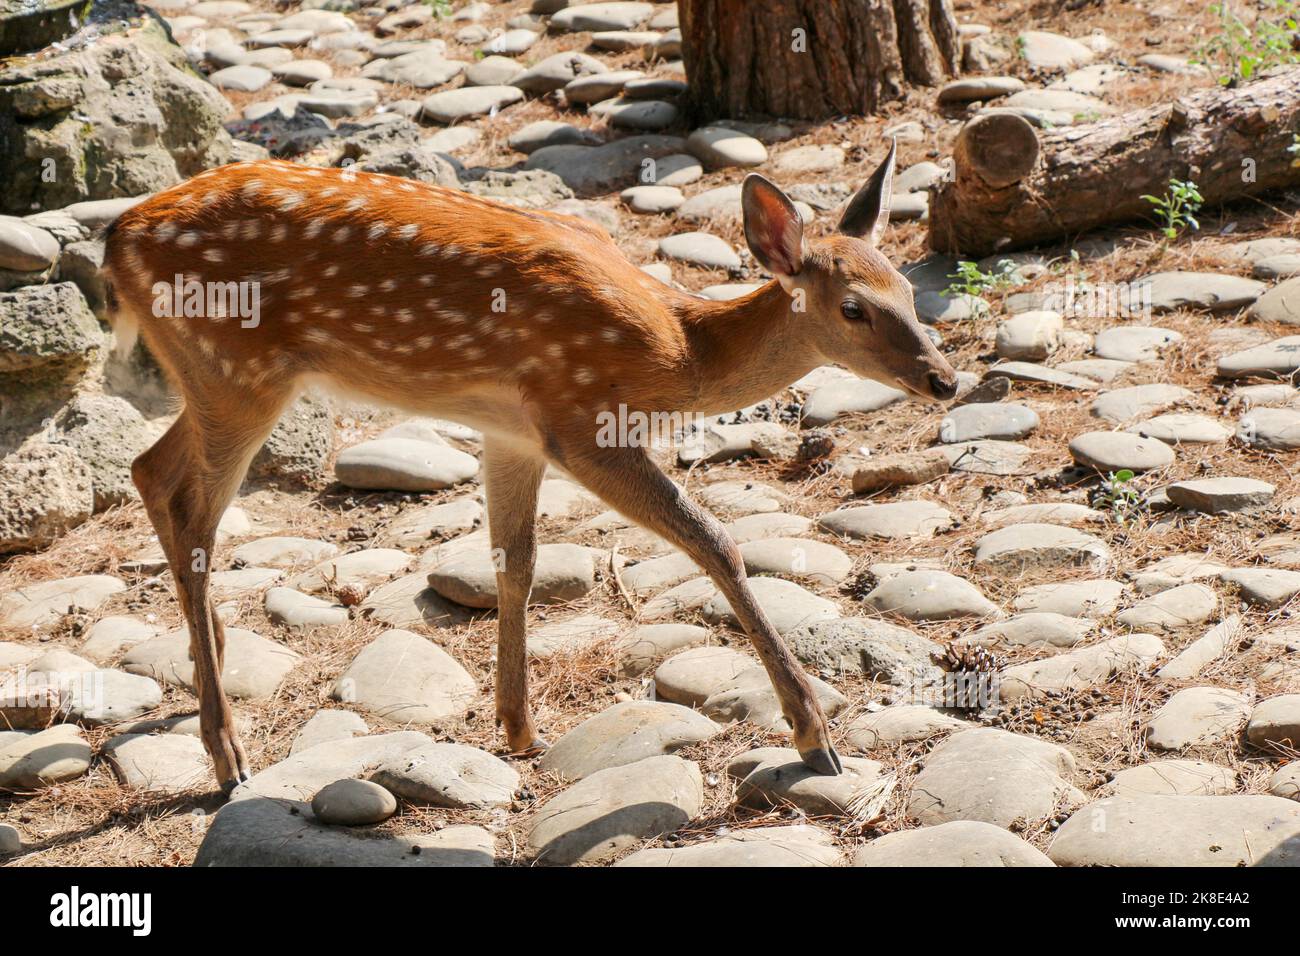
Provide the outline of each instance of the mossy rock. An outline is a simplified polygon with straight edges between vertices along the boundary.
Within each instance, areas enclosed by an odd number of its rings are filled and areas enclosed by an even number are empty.
[[[66,38],[78,30],[92,8],[92,0],[0,0],[0,56],[7,56],[34,51]]]
[[[231,161],[232,144],[223,122],[232,108],[222,95],[191,69],[183,51],[174,43],[163,20],[137,6],[104,0],[90,12],[96,42],[82,42],[80,33],[67,41],[67,49],[55,48],[35,57],[0,61],[0,167],[11,175],[0,197],[0,212],[25,215],[35,210],[57,209],[79,201],[136,196],[159,191],[202,171]]]

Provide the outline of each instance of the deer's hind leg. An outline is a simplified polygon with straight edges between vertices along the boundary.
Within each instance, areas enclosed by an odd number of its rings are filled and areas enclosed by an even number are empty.
[[[526,641],[526,615],[536,559],[536,539],[535,522],[539,491],[546,461],[526,455],[495,439],[484,439],[484,471],[491,545],[497,565],[498,601],[498,648],[495,689],[497,721],[503,726],[510,749],[517,753],[534,753],[546,748],[546,743],[538,736],[529,705]]]
[[[221,685],[225,639],[223,627],[209,600],[209,585],[217,525],[241,483],[252,458],[274,426],[290,394],[283,392],[271,395],[246,396],[230,416],[206,415],[190,403],[160,440],[133,462],[132,475],[173,572],[177,594],[190,634],[190,655],[194,665],[194,686],[200,702],[201,738],[213,761],[217,780],[227,792],[250,777],[250,768]]]

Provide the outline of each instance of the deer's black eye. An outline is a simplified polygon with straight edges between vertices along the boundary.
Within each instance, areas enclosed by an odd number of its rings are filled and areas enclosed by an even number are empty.
[[[866,317],[863,308],[857,301],[851,299],[844,301],[841,305],[841,312],[845,319],[852,321],[861,321]]]

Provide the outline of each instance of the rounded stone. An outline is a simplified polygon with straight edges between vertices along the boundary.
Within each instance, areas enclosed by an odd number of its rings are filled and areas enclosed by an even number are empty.
[[[1128,469],[1136,472],[1160,469],[1172,465],[1176,457],[1168,444],[1153,438],[1146,438],[1126,432],[1090,432],[1077,437],[1070,442],[1069,449],[1072,456],[1079,465],[1105,473],[1110,473]]]
[[[1176,386],[1159,383],[1110,390],[1099,395],[1090,408],[1094,416],[1118,423],[1126,422],[1138,417],[1151,414],[1175,403],[1191,401],[1195,396],[1190,390]]]
[[[1248,719],[1251,709],[1249,700],[1238,691],[1216,687],[1188,687],[1174,694],[1151,718],[1145,730],[1147,746],[1155,750],[1172,751],[1191,746],[1212,744],[1235,736]]]
[[[1172,759],[1156,761],[1125,769],[1116,774],[1106,787],[1107,795],[1165,794],[1170,795],[1211,795],[1231,793],[1237,787],[1237,775],[1233,770],[1199,760]]]
[[[872,841],[856,852],[852,865],[860,867],[1055,867],[1047,856],[1022,839],[993,824],[972,820],[956,820],[947,823],[887,834]]]
[[[0,269],[11,270],[18,272],[34,272],[49,269],[59,257],[60,247],[58,240],[46,230],[35,227],[15,217],[0,216]]]
[[[1150,275],[1138,281],[1149,286],[1151,307],[1157,313],[1189,308],[1217,312],[1226,311],[1252,305],[1267,289],[1265,283],[1232,275],[1181,271],[1172,271]]]
[[[366,490],[386,490],[418,492],[440,490],[473,477],[478,471],[478,461],[474,457],[449,446],[402,438],[388,438],[363,442],[340,452],[335,467],[335,478],[348,487]]]
[[[449,125],[459,120],[496,112],[522,99],[524,95],[522,90],[513,85],[464,87],[435,93],[424,99],[421,105],[421,116]]]
[[[835,604],[810,592],[794,583],[780,578],[757,577],[750,580],[753,595],[775,629],[782,634],[804,624],[839,617],[839,611]],[[710,623],[722,624],[737,630],[743,630],[740,622],[726,597],[719,592],[702,607],[701,616]]]
[[[939,433],[941,442],[952,443],[983,439],[1009,440],[1025,437],[1039,426],[1039,415],[1027,406],[1011,403],[974,403],[962,405],[951,410],[940,422]]]
[[[589,718],[559,739],[543,757],[539,765],[540,769],[557,773],[565,779],[577,780],[603,769],[632,763],[648,757],[672,753],[682,748],[703,742],[719,732],[720,726],[692,709],[677,704],[636,700],[619,703]]]
[[[824,514],[817,519],[817,526],[822,530],[851,538],[867,540],[874,539],[898,540],[912,538],[926,538],[953,526],[955,519],[951,512],[936,503],[922,500],[914,500],[846,508]]]
[[[373,773],[373,780],[405,800],[455,809],[481,809],[508,805],[519,787],[520,776],[510,764],[482,750],[457,743],[432,743],[390,760]]]
[[[700,232],[691,232],[669,236],[661,240],[658,245],[658,252],[666,258],[709,269],[736,269],[740,267],[741,261],[731,245],[719,237],[708,233]]]
[[[670,186],[652,185],[643,185],[629,188],[620,193],[620,198],[635,212],[645,214],[654,214],[672,211],[684,203],[685,198],[679,189]]]
[[[540,863],[554,865],[606,862],[637,843],[680,828],[700,812],[704,797],[702,776],[697,765],[673,755],[652,756],[635,763],[597,771],[543,803],[534,816],[528,837],[529,851]]]
[[[688,137],[686,147],[689,152],[710,168],[738,167],[750,167],[760,165],[768,159],[767,150],[759,140],[733,129],[719,126],[708,126],[696,130]]]
[[[1035,570],[1052,570],[1081,567],[1099,569],[1108,565],[1112,559],[1109,550],[1101,539],[1071,528],[1045,524],[1024,523],[996,530],[980,538],[975,544],[975,563],[978,568],[1008,573]]]
[[[929,706],[914,704],[898,704],[875,713],[867,713],[854,720],[846,729],[846,738],[851,746],[864,750],[914,743],[930,739],[938,735],[968,728],[967,723],[945,712]]]
[[[1192,582],[1162,591],[1148,597],[1118,615],[1117,621],[1127,627],[1146,632],[1173,631],[1183,627],[1200,623],[1208,619],[1216,609],[1218,602],[1216,593],[1204,584]]]
[[[749,827],[727,831],[719,838],[683,846],[648,848],[635,852],[614,865],[620,867],[727,867],[823,867],[836,865],[841,860],[841,853],[826,830],[807,824],[798,824],[791,826]]]
[[[371,825],[382,822],[393,815],[397,808],[396,798],[387,789],[370,781],[348,779],[336,781],[324,787],[316,794],[311,803],[313,814],[323,823],[347,826]]]
[[[1265,700],[1255,706],[1246,729],[1247,737],[1254,746],[1269,750],[1276,748],[1283,753],[1295,750],[1300,743],[1300,693],[1282,695]]]
[[[507,85],[523,72],[523,68],[513,59],[503,56],[487,56],[464,68],[465,86],[489,87]]]
[[[870,592],[864,600],[866,604],[882,614],[894,614],[913,621],[947,620],[966,616],[985,617],[999,615],[999,609],[984,597],[976,587],[963,579],[944,571],[923,570],[907,571],[890,577]]]
[[[1179,507],[1211,514],[1246,511],[1264,506],[1271,500],[1276,490],[1275,486],[1267,482],[1245,477],[1219,477],[1178,482],[1168,486],[1166,490],[1170,501]]]
[[[808,145],[790,149],[780,154],[777,165],[782,172],[793,173],[808,173],[827,172],[842,166],[845,160],[845,153],[841,147],[833,145]]]
[[[1157,359],[1161,351],[1182,341],[1182,335],[1176,331],[1164,328],[1140,326],[1121,326],[1103,330],[1095,336],[1093,348],[1098,358],[1121,361],[1137,362]]]
[[[1232,429],[1207,416],[1190,413],[1169,413],[1129,426],[1126,431],[1146,437],[1154,438],[1169,444],[1215,444],[1227,441],[1233,434]]]
[[[960,104],[976,101],[985,101],[1020,92],[1026,88],[1024,81],[1012,76],[981,76],[951,81],[939,90],[938,101],[941,105]]]
[[[1300,803],[1278,797],[1254,794],[1199,796],[1141,794],[1110,797],[1095,801],[1077,811],[1062,825],[1048,852],[1057,866],[1168,867],[1237,867],[1267,865],[1286,867],[1300,866]]]

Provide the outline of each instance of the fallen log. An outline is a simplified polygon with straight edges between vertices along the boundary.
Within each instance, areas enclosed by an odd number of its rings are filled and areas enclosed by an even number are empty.
[[[953,150],[953,176],[932,186],[929,205],[929,245],[936,251],[977,257],[1072,236],[1105,225],[1153,218],[1153,207],[1142,195],[1164,196],[1171,178],[1194,181],[1208,206],[1300,184],[1297,154],[1288,151],[1300,129],[1300,70],[1291,70],[1244,87],[1200,89],[1173,102],[1089,123],[1041,132],[1013,112],[990,112],[976,116],[961,129]]]

